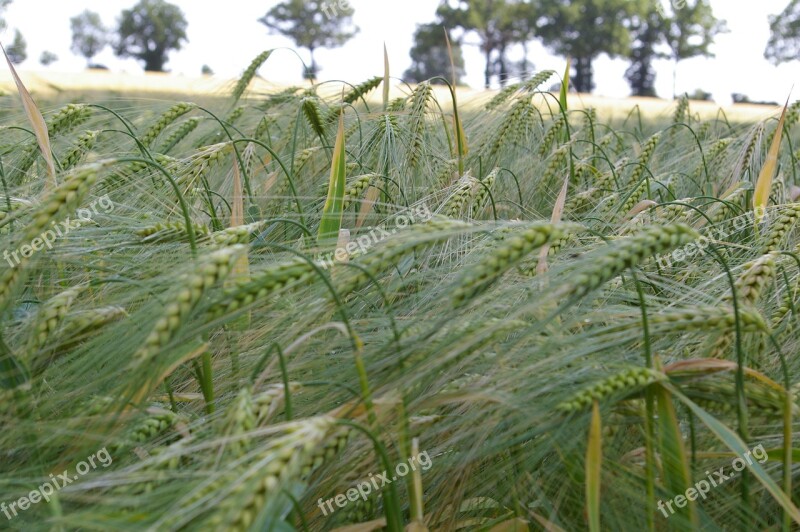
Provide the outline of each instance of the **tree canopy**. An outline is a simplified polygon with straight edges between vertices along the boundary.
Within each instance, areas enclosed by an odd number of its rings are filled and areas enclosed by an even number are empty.
[[[187,40],[186,32],[187,22],[183,13],[180,8],[163,0],[140,0],[135,6],[130,9],[123,10],[119,22],[118,39],[114,47],[116,55],[120,57],[132,57],[142,61],[146,71],[163,71],[170,51],[181,49],[182,43]]]
[[[765,57],[775,64],[796,60],[800,60],[800,0],[791,0],[789,4],[781,14],[769,17],[771,33],[765,52]]]
[[[343,45],[358,32],[358,27],[352,24],[353,9],[345,2],[333,3],[323,0],[287,0],[276,5],[258,20],[268,28],[271,33],[281,35],[290,39],[299,47],[308,49],[310,53],[311,63],[303,75],[311,79],[315,78],[318,70],[314,55],[315,50],[322,48],[334,48]]]
[[[441,76],[449,80],[451,79],[451,65],[449,53],[445,37],[445,30],[441,25],[433,23],[418,25],[414,35],[414,44],[410,52],[412,63],[411,67],[404,73],[404,79],[411,82],[421,82],[437,76]],[[460,44],[451,42],[456,79],[455,83],[459,85],[464,74],[464,60]]]
[[[72,51],[80,55],[86,59],[87,63],[91,63],[92,58],[100,52],[108,43],[108,33],[99,15],[95,12],[86,10],[70,19],[72,35],[72,43],[71,47]]]
[[[11,63],[15,64],[19,64],[25,61],[27,57],[27,43],[19,30],[15,30],[14,38],[11,44],[6,48],[6,52]]]
[[[572,79],[572,84],[578,92],[591,92],[594,87],[593,74],[593,61],[599,56],[604,53],[611,57],[628,56],[633,40],[630,28],[635,25],[636,19],[646,13],[651,0],[551,0],[543,4],[543,14],[545,21],[540,30],[543,41],[555,54],[572,57],[575,73]]]
[[[526,42],[533,36],[535,15],[538,3],[531,0],[524,2],[520,0],[455,0],[451,2],[445,0],[439,6],[437,14],[442,23],[449,28],[461,28],[465,35],[475,35],[478,39],[478,45],[484,56],[485,65],[484,76],[485,89],[490,87],[492,77],[497,76],[500,84],[504,84],[509,74],[506,52],[511,45]]]

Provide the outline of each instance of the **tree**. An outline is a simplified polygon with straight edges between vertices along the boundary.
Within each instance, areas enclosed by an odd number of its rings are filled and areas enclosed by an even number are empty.
[[[205,76],[210,76],[214,74],[213,68],[212,70],[211,67],[206,64],[203,64],[201,70],[201,74]]]
[[[764,53],[765,57],[775,64],[796,60],[800,60],[800,0],[791,0],[789,4],[781,14],[769,17],[771,35]]]
[[[310,50],[311,63],[304,73],[304,78],[315,79],[318,69],[314,56],[315,49],[323,48],[332,48],[342,46],[360,30],[352,24],[353,9],[346,0],[339,0],[338,3],[328,0],[287,0],[275,6],[262,17],[257,20],[265,25],[271,34],[279,34],[292,40],[296,46]]]
[[[652,8],[643,16],[638,19],[632,28],[634,43],[630,53],[631,65],[626,71],[625,76],[631,86],[632,96],[645,96],[656,97],[655,85],[656,73],[652,64],[653,60],[668,57],[664,53],[657,51],[656,47],[664,42],[664,20],[658,8]]]
[[[19,30],[15,30],[14,38],[11,44],[6,48],[6,52],[11,63],[15,64],[19,64],[25,61],[27,57],[27,43]]]
[[[411,67],[405,72],[404,77],[407,81],[419,83],[437,76],[441,76],[451,81],[451,64],[448,49],[445,38],[445,30],[441,25],[433,23],[418,25],[414,35],[414,44],[410,52],[412,63]],[[463,54],[459,43],[451,43],[455,68],[456,84],[461,84],[461,78],[465,75]]]
[[[544,4],[543,16],[547,19],[540,30],[544,43],[557,54],[572,57],[575,73],[571,81],[577,92],[590,92],[594,88],[592,63],[599,56],[604,53],[612,57],[625,56],[629,53],[633,38],[630,29],[634,24],[635,19],[644,15],[649,5],[649,0],[552,0]]]
[[[108,43],[108,34],[107,30],[103,24],[99,14],[86,10],[78,15],[70,19],[72,35],[72,41],[71,50],[85,58],[87,60],[87,64],[91,64],[92,58],[100,52]]]
[[[532,20],[525,15],[536,10],[536,5],[533,1],[523,2],[519,0],[455,0],[455,6],[444,0],[437,10],[437,14],[443,24],[448,28],[461,28],[465,34],[475,34],[479,39],[478,45],[485,58],[484,83],[486,88],[490,88],[492,76],[497,75],[502,86],[509,74],[507,67],[506,51],[512,44],[529,41],[531,26],[520,22]]]
[[[118,40],[115,44],[115,54],[120,57],[132,57],[144,62],[145,71],[153,71],[162,72],[168,59],[168,55],[171,50],[180,50],[183,42],[187,40],[186,32],[187,22],[183,13],[180,8],[163,0],[140,0],[132,9],[123,10],[119,21]]]
[[[672,15],[664,17],[665,25],[665,40],[671,52],[671,57],[674,61],[673,80],[673,97],[675,93],[675,89],[678,63],[683,60],[698,56],[713,57],[710,48],[716,35],[727,30],[724,22],[716,19],[708,0],[693,0],[695,1],[680,0],[680,4],[672,3]]]
[[[39,61],[42,65],[46,67],[58,60],[58,56],[54,53],[49,51],[43,51],[40,56]]]
[[[0,31],[4,31],[6,29],[7,25],[4,17],[4,13],[9,4],[11,4],[12,0],[0,0]]]

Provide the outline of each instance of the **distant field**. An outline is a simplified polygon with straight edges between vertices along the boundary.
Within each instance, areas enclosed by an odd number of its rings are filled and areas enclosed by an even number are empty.
[[[161,97],[182,95],[193,96],[227,96],[237,80],[210,76],[194,77],[162,73],[130,74],[94,70],[76,73],[26,71],[19,73],[32,93],[51,97],[66,93],[102,92],[130,96],[148,96]],[[643,116],[652,118],[669,116],[675,106],[671,100],[654,98],[612,98],[583,94],[571,94],[569,99],[570,109],[595,107],[600,116],[608,120],[625,118],[635,106],[639,106]],[[777,113],[775,107],[761,105],[739,104],[722,108],[729,120],[739,122],[751,122],[764,119]],[[249,90],[252,97],[285,89],[286,85],[276,85],[263,78],[254,78]],[[460,96],[462,104],[478,101],[485,102],[497,92],[472,89],[461,89]],[[704,119],[712,118],[719,112],[720,106],[713,102],[692,101],[692,110]],[[14,92],[13,81],[5,68],[0,75],[0,86],[7,92]],[[445,106],[448,100],[444,87],[434,91]],[[331,83],[326,90],[319,91],[332,95],[339,90]],[[375,101],[380,98],[380,92],[375,92],[370,96]],[[391,96],[400,96],[399,92]]]

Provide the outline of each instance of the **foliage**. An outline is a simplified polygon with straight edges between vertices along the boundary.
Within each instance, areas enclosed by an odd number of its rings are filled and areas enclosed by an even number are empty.
[[[709,57],[713,56],[709,48],[717,34],[727,31],[725,22],[718,20],[714,15],[709,0],[695,0],[685,2],[681,8],[673,7],[671,16],[665,17],[665,40],[671,52],[670,56],[676,64],[683,60],[699,56]]]
[[[14,33],[14,37],[10,45],[6,48],[6,52],[11,62],[15,64],[19,64],[23,62],[27,59],[27,43],[18,28]]]
[[[533,35],[533,15],[539,2],[523,2],[516,0],[455,0],[455,3],[446,1],[442,2],[437,10],[437,15],[446,28],[461,28],[467,35],[474,34],[480,39],[478,45],[485,58],[484,80],[485,88],[489,88],[492,77],[496,76],[502,87],[510,75],[507,64],[506,51],[511,45],[528,41]]]
[[[103,50],[109,42],[108,30],[104,26],[100,17],[96,12],[86,10],[70,19],[72,35],[72,51],[80,55],[86,59],[87,63],[91,63],[93,57]]]
[[[764,56],[775,64],[797,60],[800,56],[800,0],[791,0],[784,11],[777,15],[770,16],[769,20],[771,33]]]
[[[171,50],[180,50],[186,38],[187,22],[183,13],[178,6],[169,3],[164,0],[140,0],[137,4],[130,9],[123,10],[119,22],[117,40],[114,44],[114,51],[118,57],[133,57],[143,62],[145,71],[164,71],[164,67],[168,60],[168,55]]]
[[[650,8],[649,0],[554,0],[543,4],[542,16],[546,19],[540,31],[544,43],[557,54],[572,57],[575,71],[572,82],[577,92],[591,92],[594,87],[592,62],[601,54],[605,53],[611,57],[626,56],[629,52],[633,39],[630,28],[634,25],[635,20]]]
[[[341,46],[357,34],[359,28],[352,24],[353,9],[349,5],[341,7],[335,2],[324,0],[287,0],[274,6],[262,17],[257,20],[268,28],[270,32],[289,38],[299,47],[308,49],[311,57],[310,66],[304,71],[304,77],[312,80],[316,77],[318,69],[314,56],[315,49],[324,48],[332,48]]]
[[[4,17],[4,13],[7,8],[12,2],[14,0],[0,0],[0,32],[6,29],[7,24]]]
[[[702,115],[683,97],[668,118],[631,113],[614,118],[570,101],[568,107],[539,92],[553,71],[521,79],[494,97],[465,102],[426,83],[394,86],[385,107],[377,90],[382,78],[306,85],[247,98],[248,77],[231,95],[194,102],[148,101],[112,95],[89,104],[43,105],[45,150],[32,134],[15,95],[0,102],[5,138],[0,158],[0,348],[0,498],[17,530],[325,530],[344,527],[429,530],[665,530],[789,530],[799,520],[795,436],[800,427],[800,327],[798,160],[800,103],[789,105],[780,124],[773,116],[755,123],[730,123],[721,112]],[[671,515],[659,507],[722,468],[726,472],[750,448],[754,461]],[[70,482],[46,503],[10,505],[66,471]],[[378,478],[425,451],[415,470],[382,485]],[[328,507],[358,485],[372,485],[368,493]],[[100,450],[113,460],[75,472]],[[250,64],[257,67],[272,59],[267,51]],[[42,157],[54,158],[54,177]]]
[[[46,50],[41,53],[39,60],[40,64],[46,67],[58,60],[58,56],[54,53]]]
[[[451,63],[445,37],[445,30],[440,24],[430,23],[431,24],[418,25],[414,35],[414,45],[410,52],[412,64],[404,74],[404,79],[410,82],[422,82],[437,76],[441,76],[448,80],[452,78]],[[463,56],[460,44],[451,42],[453,57],[453,61],[456,71],[456,83],[460,84],[465,73]]]

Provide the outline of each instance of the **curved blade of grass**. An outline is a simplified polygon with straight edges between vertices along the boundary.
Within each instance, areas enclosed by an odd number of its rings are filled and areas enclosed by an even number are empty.
[[[566,66],[560,91],[560,96],[559,100],[562,111],[566,112],[568,108],[567,101],[567,96],[569,88],[570,75],[571,65],[571,57],[568,57]]]
[[[324,206],[318,233],[318,244],[338,236],[343,214],[343,199],[345,191],[346,169],[345,139],[343,114],[340,114],[339,123],[332,161],[327,198]]]
[[[749,450],[747,446],[736,433],[676,389],[668,384],[661,385],[669,389],[672,395],[683,402],[711,431],[724,445],[739,456],[744,456]],[[796,523],[800,523],[800,512],[790,499],[764,470],[758,462],[745,460],[746,466],[757,480],[761,483],[774,499],[791,517]]]
[[[25,112],[33,128],[39,147],[46,162],[50,179],[46,182],[48,187],[56,185],[56,175],[47,126],[42,115],[32,97],[19,77],[4,48],[0,45],[21,98]]]
[[[600,484],[602,457],[602,430],[601,419],[598,400],[594,400],[586,456],[586,501],[590,532],[596,532],[600,530]]]
[[[244,213],[244,203],[242,182],[241,175],[237,158],[234,155],[233,162],[233,191],[231,201],[231,212],[230,227],[237,227],[245,224]],[[233,286],[238,282],[248,282],[250,269],[248,253],[243,253],[235,262],[232,269],[232,275],[225,282],[225,286]],[[251,314],[249,310],[238,319],[228,324],[229,327],[235,330],[246,330],[250,325]]]
[[[570,178],[567,174],[554,206],[551,217],[551,223],[556,224],[561,221],[563,212],[565,205]],[[542,274],[548,271],[547,257],[551,246],[549,242],[541,248],[538,259],[537,270],[537,274]]]
[[[390,72],[388,54],[387,48],[384,42],[384,67],[383,94],[383,108],[385,112],[388,108],[389,102],[390,78]]]
[[[669,493],[676,495],[683,494],[690,486],[690,476],[687,458],[682,435],[675,410],[672,401],[670,390],[658,385],[655,391],[657,402],[659,441],[664,472],[664,483]],[[689,501],[684,510],[680,510],[677,515],[689,521],[685,525],[696,529],[696,513],[693,501]]]
[[[443,27],[451,68],[451,84],[450,88],[453,105],[453,117],[456,140],[457,140],[457,157],[459,165],[459,173],[464,174],[464,158],[468,153],[466,137],[461,119],[458,112],[457,93],[456,89],[457,85],[456,72],[453,53],[447,29]]]
[[[772,188],[772,184],[778,162],[779,151],[781,143],[784,124],[788,107],[788,98],[784,107],[777,128],[776,133],[769,150],[766,161],[758,177],[755,187],[753,198],[753,205],[756,218],[756,222],[760,222],[768,203]]]

